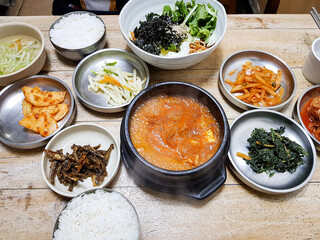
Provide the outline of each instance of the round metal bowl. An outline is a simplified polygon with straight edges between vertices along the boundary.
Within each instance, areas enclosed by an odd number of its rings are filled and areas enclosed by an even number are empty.
[[[53,77],[42,75],[37,75],[19,81],[3,89],[0,93],[0,141],[11,147],[21,149],[29,149],[39,147],[45,145],[49,140],[52,137],[63,128],[70,125],[75,115],[76,109],[74,98],[70,89],[65,83],[58,79]],[[58,123],[58,129],[52,134],[46,137],[43,137],[39,134],[25,128],[18,123],[23,118],[22,109],[22,102],[24,98],[24,95],[21,89],[24,86],[34,87],[39,86],[42,90],[53,91],[66,91],[67,93],[63,103],[69,104],[69,111],[65,117],[60,121]]]
[[[4,75],[0,75],[0,86],[6,86],[15,82],[18,80],[34,75],[39,73],[44,65],[46,59],[45,42],[43,34],[38,28],[30,24],[21,22],[14,22],[10,23],[6,23],[0,24],[0,40],[7,37],[19,35],[19,36],[24,35],[32,37],[38,40],[41,44],[40,50],[38,54],[35,58],[30,64],[19,70],[9,74]]]
[[[99,125],[85,123],[83,124],[78,124],[70,126],[61,131],[50,140],[45,149],[54,151],[62,149],[64,154],[73,152],[71,148],[73,144],[82,146],[86,145],[95,146],[101,145],[100,149],[107,150],[112,143],[114,147],[111,153],[106,169],[108,173],[101,185],[96,187],[93,186],[92,181],[90,177],[74,186],[73,191],[68,191],[68,187],[58,181],[57,176],[53,185],[49,180],[51,163],[49,161],[47,156],[43,152],[41,163],[41,169],[43,177],[47,185],[55,192],[63,196],[70,197],[74,197],[83,192],[88,190],[107,186],[111,182],[118,172],[120,161],[120,149],[118,143],[112,133],[105,128]]]
[[[64,57],[70,60],[76,61],[80,61],[82,59],[86,56],[104,47],[106,42],[106,28],[104,23],[102,19],[97,15],[93,13],[85,11],[75,11],[63,15],[55,21],[54,21],[49,30],[49,37],[50,41],[58,53]],[[52,40],[50,33],[50,32],[55,26],[58,23],[63,19],[64,19],[69,16],[74,14],[78,14],[80,15],[84,14],[96,17],[98,19],[103,23],[104,28],[104,32],[102,36],[95,42],[85,47],[76,49],[70,48],[65,48],[56,44]]]
[[[117,66],[121,68],[124,71],[131,72],[136,68],[137,74],[141,79],[147,78],[143,88],[145,88],[148,86],[150,77],[149,70],[146,64],[140,59],[135,55],[124,50],[120,49],[104,49],[96,52],[88,56],[81,61],[77,66],[74,72],[73,77],[73,87],[75,92],[77,96],[84,105],[98,112],[111,113],[123,111],[129,103],[129,102],[121,105],[115,106],[108,104],[103,93],[101,92],[97,93],[88,90],[89,83],[88,76],[93,75],[92,71],[99,69],[107,62],[111,63],[113,62],[117,62]]]
[[[300,114],[303,107],[308,101],[310,99],[314,97],[319,97],[320,95],[320,85],[316,85],[309,88],[305,91],[302,94],[297,100],[293,110],[293,114],[292,115],[295,120],[302,125],[302,126],[312,139],[317,149],[320,150],[320,141],[315,138],[309,131],[306,127],[302,120],[301,115],[302,114]]]
[[[164,82],[152,86],[146,89],[133,99],[128,108],[122,120],[120,132],[121,146],[121,157],[125,165],[129,171],[138,182],[157,191],[183,195],[197,199],[203,199],[207,197],[219,188],[225,182],[226,178],[225,161],[230,143],[230,132],[227,118],[222,107],[216,99],[209,93],[197,86],[188,83],[180,82]],[[182,171],[174,171],[163,169],[152,164],[143,158],[134,147],[130,135],[129,128],[132,117],[136,109],[143,104],[149,99],[157,95],[180,96],[185,96],[193,98],[208,107],[220,126],[220,133],[221,143],[219,148],[215,154],[205,163],[193,169]]]
[[[117,194],[122,198],[124,199],[127,206],[128,207],[133,210],[134,214],[134,218],[131,219],[131,226],[136,225],[137,229],[136,233],[130,236],[132,240],[136,240],[140,239],[140,223],[138,215],[136,210],[132,203],[122,194],[116,191],[109,189],[101,188],[97,188],[99,189],[93,189],[82,193],[75,197],[67,203],[67,205],[63,208],[55,222],[54,229],[53,227],[52,239],[54,239],[56,230],[59,228],[60,220],[61,215],[67,210],[72,203],[72,201],[75,201],[81,198],[85,197],[85,195],[94,194],[98,191],[103,191],[109,193],[113,193]],[[85,230],[89,230],[86,234],[86,235],[89,239],[94,239],[98,236],[95,235],[93,236],[91,235],[90,237],[90,232],[94,230],[92,229],[87,229],[89,225],[96,224],[100,224],[96,222],[92,223],[92,219],[87,219],[82,223],[84,224],[84,228]],[[84,207],[89,207],[87,206],[91,204],[87,201],[82,201],[80,204]],[[105,224],[108,224],[108,222],[112,222],[112,220],[111,216],[104,216],[106,217],[105,222]],[[72,224],[78,224],[71,221],[70,223],[69,221],[70,226],[72,226]],[[108,209],[112,209],[112,205],[108,205]],[[101,224],[102,219],[100,217],[99,220]],[[121,215],[117,217],[127,217],[125,216],[121,216]],[[125,227],[127,226],[123,226],[123,230]],[[67,229],[71,231],[73,230],[71,229]],[[95,216],[90,216],[93,217]],[[69,236],[64,236],[67,237]]]
[[[284,107],[291,101],[295,94],[297,84],[296,79],[294,74],[288,65],[282,60],[276,56],[272,54],[268,53],[264,51],[254,50],[243,50],[234,53],[227,57],[222,64],[220,68],[219,77],[219,86],[221,90],[227,99],[235,105],[245,110],[254,109],[263,109],[278,110]],[[228,84],[224,82],[228,79],[234,82],[236,79],[238,74],[241,70],[242,66],[249,60],[254,65],[263,66],[275,72],[278,70],[282,70],[282,76],[281,85],[284,89],[284,92],[282,96],[281,101],[278,105],[267,107],[262,106],[260,107],[249,104],[242,101],[237,98],[236,95],[230,92],[232,87]],[[236,72],[229,77],[229,73],[235,70],[236,68]]]
[[[271,194],[285,194],[299,189],[306,185],[315,172],[317,157],[316,151],[313,143],[311,139],[302,127],[290,118],[279,112],[270,110],[257,109],[255,110],[246,111],[233,121],[230,127],[231,129],[231,145],[228,155],[230,168],[244,183],[258,191]],[[286,127],[284,135],[302,146],[308,154],[308,156],[304,158],[304,164],[299,166],[294,173],[285,172],[281,173],[276,172],[271,178],[267,173],[255,173],[246,162],[246,161],[236,155],[237,151],[246,154],[248,153],[248,145],[247,140],[251,135],[252,131],[256,128],[262,128],[268,131],[272,128],[275,129],[282,126]]]

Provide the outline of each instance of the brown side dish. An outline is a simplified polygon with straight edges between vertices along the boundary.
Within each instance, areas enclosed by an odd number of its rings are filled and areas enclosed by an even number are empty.
[[[58,180],[64,185],[70,187],[67,189],[71,192],[78,183],[80,181],[82,182],[90,176],[94,187],[101,185],[108,174],[106,169],[111,153],[114,148],[114,144],[111,144],[108,150],[100,150],[100,145],[93,147],[89,145],[82,146],[74,144],[71,148],[73,152],[70,154],[68,153],[64,155],[62,149],[55,151],[47,150],[43,150],[51,163],[50,169],[49,180],[51,184],[55,184],[55,177],[57,176]]]

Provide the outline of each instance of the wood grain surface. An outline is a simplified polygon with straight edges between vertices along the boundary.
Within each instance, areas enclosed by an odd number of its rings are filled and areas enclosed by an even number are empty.
[[[207,199],[201,201],[157,192],[141,186],[134,181],[122,164],[116,177],[108,187],[124,194],[134,205],[138,213],[141,225],[142,239],[250,239],[320,239],[320,160],[318,151],[318,164],[314,175],[308,184],[300,190],[289,194],[277,196],[260,193],[246,186],[227,167],[227,179],[224,185]],[[151,76],[150,85],[165,81],[186,81],[207,89],[222,105],[230,122],[243,111],[229,102],[218,88],[218,76],[220,65],[226,57],[236,51],[246,49],[259,49],[276,55],[285,61],[292,69],[296,77],[298,85],[295,97],[281,112],[291,117],[294,104],[303,91],[312,85],[302,75],[302,67],[313,40],[320,36],[320,32],[309,15],[228,15],[228,29],[222,42],[214,52],[205,60],[187,69],[172,71],[164,70],[149,66]],[[0,143],[0,239],[50,239],[56,218],[69,199],[56,194],[47,186],[42,176],[40,166],[42,152],[45,147],[29,150],[17,150]],[[46,41],[45,46],[47,57],[45,65],[40,73],[56,77],[67,83],[72,90],[72,76],[77,63],[66,60],[58,55],[48,39],[48,29],[57,16],[38,16],[36,17],[0,17],[0,23],[11,22],[25,22],[33,24],[43,32]],[[76,99],[77,111],[73,124],[84,122],[96,123],[110,130],[119,141],[120,122],[124,113],[109,114],[97,113],[85,107]],[[118,25],[118,16],[101,16],[107,26],[107,48],[129,49],[122,37]]]

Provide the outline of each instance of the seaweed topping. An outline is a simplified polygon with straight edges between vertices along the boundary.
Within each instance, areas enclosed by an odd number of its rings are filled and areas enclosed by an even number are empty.
[[[187,34],[176,31],[173,27],[175,24],[170,16],[166,15],[159,15],[155,13],[151,13],[146,16],[146,21],[140,21],[140,26],[135,28],[134,33],[136,39],[132,42],[140,48],[150,53],[158,55],[163,51],[166,52],[166,51],[179,52],[180,50],[180,46],[182,41],[187,38]]]

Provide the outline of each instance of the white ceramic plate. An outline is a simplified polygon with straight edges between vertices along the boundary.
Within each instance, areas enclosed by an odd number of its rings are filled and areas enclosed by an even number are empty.
[[[74,197],[85,191],[92,189],[104,187],[108,185],[112,180],[115,176],[118,170],[120,161],[120,150],[119,145],[114,137],[108,130],[101,126],[93,124],[78,124],[69,127],[60,132],[50,140],[45,149],[47,149],[55,151],[59,149],[63,149],[64,154],[72,152],[71,147],[74,144],[83,146],[89,144],[93,146],[101,145],[100,149],[105,150],[109,148],[110,144],[114,144],[114,148],[111,153],[109,161],[107,165],[107,171],[108,175],[100,186],[94,187],[92,183],[91,178],[88,178],[82,182],[79,181],[77,185],[74,187],[72,192],[68,191],[68,187],[60,183],[57,177],[55,179],[55,183],[54,185],[50,183],[49,178],[50,166],[51,164],[43,152],[41,166],[43,176],[45,181],[50,188],[57,193],[64,196],[69,197]]]

